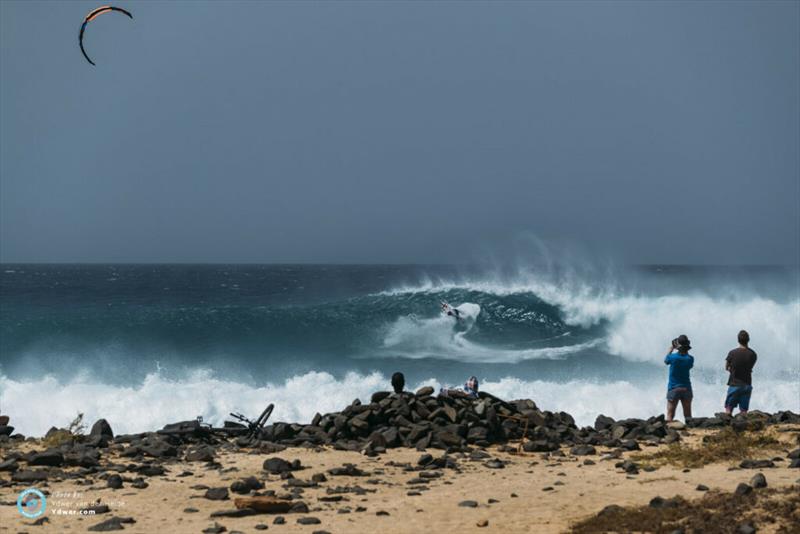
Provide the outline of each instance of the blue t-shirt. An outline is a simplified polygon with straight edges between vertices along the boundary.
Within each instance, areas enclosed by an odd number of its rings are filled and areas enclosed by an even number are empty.
[[[666,356],[664,362],[670,366],[669,372],[668,391],[678,387],[682,387],[691,389],[690,374],[690,369],[693,367],[694,359],[690,354],[681,354],[677,352],[673,352]]]

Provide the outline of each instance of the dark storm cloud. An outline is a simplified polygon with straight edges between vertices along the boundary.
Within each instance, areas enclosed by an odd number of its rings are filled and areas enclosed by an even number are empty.
[[[96,2],[5,2],[0,3],[0,100],[0,259],[7,261],[265,261],[444,262],[472,257],[473,252],[530,234],[547,240],[583,243],[635,262],[708,263],[797,263],[800,238],[800,5],[796,2],[613,3],[609,2],[421,3],[125,2],[135,19],[109,14],[90,23],[84,43],[97,68],[86,63],[76,43],[80,23]]]

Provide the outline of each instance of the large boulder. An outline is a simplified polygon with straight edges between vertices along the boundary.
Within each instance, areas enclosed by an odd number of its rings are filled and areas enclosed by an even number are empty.
[[[89,437],[94,437],[98,436],[103,437],[110,441],[114,438],[114,434],[112,429],[109,423],[105,419],[101,418],[94,423],[91,428],[89,435]]]

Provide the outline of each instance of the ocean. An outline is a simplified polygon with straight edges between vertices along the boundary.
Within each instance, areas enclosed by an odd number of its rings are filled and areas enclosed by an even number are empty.
[[[272,420],[307,422],[318,412],[338,411],[357,397],[365,401],[373,391],[389,389],[389,375],[402,370],[409,388],[462,384],[469,375],[477,375],[484,390],[503,398],[532,398],[541,409],[570,412],[579,425],[591,424],[600,412],[617,418],[650,416],[664,411],[667,373],[663,360],[671,339],[685,333],[692,341],[695,416],[721,411],[726,387],[724,360],[740,329],[748,330],[758,356],[751,409],[800,411],[800,270],[795,267],[681,267],[669,266],[580,268],[548,265],[505,268],[407,265],[0,265],[0,412],[10,415],[18,432],[41,436],[52,426],[65,426],[80,412],[89,423],[104,416],[118,434],[152,430],[170,422],[198,417],[219,425],[232,410],[256,417],[268,403],[276,404]],[[442,300],[460,308],[465,316],[460,322],[440,314]]]

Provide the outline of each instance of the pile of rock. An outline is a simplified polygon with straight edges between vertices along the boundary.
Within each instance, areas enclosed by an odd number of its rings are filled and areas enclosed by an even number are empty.
[[[646,419],[626,419],[618,421],[603,415],[598,416],[593,427],[578,428],[572,416],[564,412],[541,411],[531,399],[504,401],[484,392],[476,399],[434,396],[434,389],[426,386],[413,394],[374,393],[368,405],[357,399],[342,411],[315,416],[310,424],[275,423],[264,428],[261,439],[274,444],[309,447],[327,445],[340,449],[378,453],[392,447],[438,448],[453,452],[466,450],[470,445],[483,446],[520,440],[525,451],[532,452],[554,451],[565,446],[571,447],[573,455],[594,454],[594,445],[638,451],[640,444],[655,445],[680,441],[681,424],[667,423],[663,415]],[[800,423],[800,416],[791,412],[779,412],[774,415],[752,412],[746,417],[720,417],[690,420],[690,426],[729,425],[752,426],[761,420],[763,424],[784,423]]]
[[[579,429],[570,415],[539,410],[534,402],[526,399],[507,402],[482,392],[479,399],[457,398],[434,396],[434,389],[426,386],[415,393],[396,394],[381,392],[374,393],[368,405],[357,399],[342,411],[323,415],[317,414],[309,425],[277,423],[265,427],[261,435],[262,440],[287,446],[312,446],[330,445],[338,449],[378,453],[393,447],[437,448],[453,451],[463,450],[470,445],[483,446],[527,438],[523,448],[528,451],[551,451],[563,446],[592,445],[621,446],[626,441],[644,439],[660,442],[679,439],[678,434],[667,427],[662,417],[645,421],[627,420],[618,423],[609,418],[598,418],[597,426]]]

